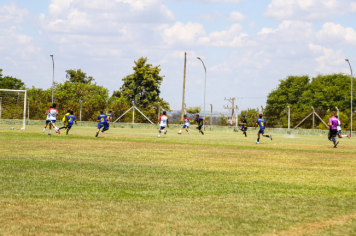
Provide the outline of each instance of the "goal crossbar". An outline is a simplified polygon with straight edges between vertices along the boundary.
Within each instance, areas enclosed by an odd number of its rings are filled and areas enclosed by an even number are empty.
[[[26,104],[27,98],[27,90],[20,90],[4,89],[0,89],[0,93],[1,91],[6,92],[24,92],[24,105],[23,120],[23,128],[21,129],[25,130],[26,124],[26,106],[27,102]],[[0,113],[1,111],[1,106],[2,106],[0,103]]]

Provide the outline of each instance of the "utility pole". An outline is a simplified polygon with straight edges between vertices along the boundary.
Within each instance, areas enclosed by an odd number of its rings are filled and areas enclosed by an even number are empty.
[[[313,131],[315,128],[315,110],[313,106],[311,107],[313,110]]]
[[[211,107],[211,112],[210,121],[210,125],[212,125],[213,111],[213,105],[211,104],[210,103]]]
[[[224,106],[225,109],[228,109],[232,111],[231,116],[232,123],[233,123],[234,115],[234,111],[235,107],[234,103],[236,99],[237,98],[225,98],[224,100],[230,101],[229,102],[233,105],[230,107]]]
[[[238,107],[236,104],[236,129],[238,126]]]
[[[185,52],[184,70],[184,74],[183,87],[183,92],[182,105],[181,116],[181,120],[184,120],[184,113],[185,97],[185,90],[186,74],[186,67],[187,57],[187,53]]]

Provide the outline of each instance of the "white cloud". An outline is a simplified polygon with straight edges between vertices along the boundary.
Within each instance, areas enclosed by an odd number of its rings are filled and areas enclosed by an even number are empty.
[[[333,49],[324,47],[322,48],[323,52],[323,55],[315,59],[317,61],[318,65],[315,70],[315,71],[319,72],[328,73],[333,73],[340,70],[340,67],[345,64],[345,59],[346,57],[344,53],[340,50],[334,51]]]
[[[20,9],[16,7],[15,3],[10,4],[12,5],[4,5],[2,8],[0,5],[0,23],[4,23],[7,22],[12,21],[17,24],[20,23],[22,23],[27,15],[28,15],[28,11],[25,9]]]
[[[350,27],[346,27],[346,28],[339,24],[337,24],[330,22],[328,22],[323,25],[322,29],[318,32],[318,39],[323,42],[329,43],[340,44],[344,44],[349,45],[356,46],[356,33],[354,29]]]
[[[273,1],[269,4],[265,13],[265,16],[273,19],[284,20],[319,20],[329,18],[336,15],[342,15],[354,12],[356,11],[355,2],[350,2],[346,0],[271,0]]]
[[[185,25],[181,22],[177,22],[170,28],[165,29],[163,32],[163,37],[164,41],[168,44],[173,44],[178,42],[185,43],[194,43],[198,36],[206,35],[205,34],[205,30],[203,25],[202,24],[189,22]]]
[[[247,17],[246,15],[236,11],[230,13],[230,17],[229,17],[231,21],[237,22],[241,22],[245,20]]]

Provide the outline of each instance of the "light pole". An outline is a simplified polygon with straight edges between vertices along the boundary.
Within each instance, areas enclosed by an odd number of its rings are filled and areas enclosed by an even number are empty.
[[[52,90],[52,106],[54,102],[54,60],[53,55],[50,55],[52,59],[53,65],[53,75]]]
[[[205,65],[203,61],[200,57],[197,57],[197,59],[199,59],[202,63],[204,67],[205,71],[205,79],[204,94],[204,120],[205,118],[205,107],[206,93],[206,69]],[[205,129],[205,122],[204,124],[204,131]]]
[[[352,129],[353,113],[353,74],[351,65],[348,59],[345,59],[345,61],[347,61],[350,67],[351,73],[351,125],[350,134],[350,138],[352,135]]]

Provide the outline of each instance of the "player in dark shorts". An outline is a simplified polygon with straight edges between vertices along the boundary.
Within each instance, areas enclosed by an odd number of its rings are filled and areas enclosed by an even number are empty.
[[[335,116],[335,111],[332,111],[332,116],[329,120],[329,122],[328,124],[330,128],[329,133],[329,137],[328,135],[329,140],[333,142],[334,146],[334,148],[337,148],[337,146],[339,143],[336,139],[336,137],[338,133],[337,128],[338,124],[338,120]]]
[[[239,123],[240,126],[241,124],[240,130],[244,132],[242,133],[246,136],[244,137],[247,137],[247,131],[246,133],[247,129],[247,121],[244,115],[242,117],[242,123]]]

